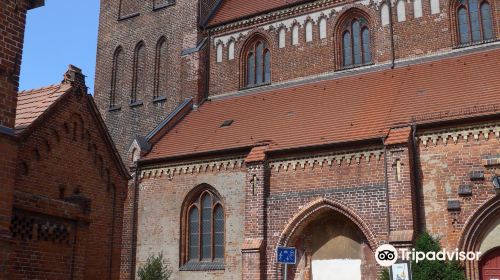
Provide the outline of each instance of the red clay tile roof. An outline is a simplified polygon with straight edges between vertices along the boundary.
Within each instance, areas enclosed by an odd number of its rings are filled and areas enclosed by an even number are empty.
[[[391,145],[407,143],[408,143],[409,139],[410,141],[411,127],[409,126],[401,128],[391,129],[390,130],[388,136],[383,144],[387,145]]]
[[[234,0],[222,0],[223,2],[217,10],[214,15],[209,21],[208,26],[212,26],[236,20],[240,18],[247,17],[252,15],[256,15],[267,11],[276,10],[276,9],[304,2],[307,2],[307,0],[268,0],[264,1]]]
[[[23,91],[18,94],[18,102],[16,112],[15,130],[17,134],[21,133],[25,129],[32,123],[59,98],[71,88],[71,84],[57,84],[33,90]]]
[[[266,159],[266,155],[265,152],[267,151],[268,147],[266,146],[259,146],[252,148],[252,149],[245,159],[245,163],[260,162],[264,161]]]
[[[264,142],[269,143],[269,151],[385,137],[390,128],[416,122],[426,122],[434,119],[461,118],[470,114],[478,114],[482,111],[500,111],[500,49],[486,51],[407,66],[339,78],[259,93],[209,101],[190,113],[155,145],[145,159],[174,157],[207,152],[249,147]],[[230,126],[220,127],[225,120],[235,120]]]

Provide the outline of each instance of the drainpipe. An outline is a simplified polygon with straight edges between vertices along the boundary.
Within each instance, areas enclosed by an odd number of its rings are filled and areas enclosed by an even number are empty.
[[[386,190],[386,201],[387,201],[386,205],[387,211],[386,209],[387,215],[387,226],[388,232],[390,235],[390,227],[391,223],[390,214],[390,203],[389,194],[390,196],[389,190],[388,179],[387,152],[387,148],[384,142],[384,137],[382,137],[381,139],[384,147],[383,149],[384,159],[384,178],[385,182],[384,182]]]
[[[417,152],[418,150],[416,138],[416,133],[417,129],[416,124],[412,125],[412,154],[413,152],[412,158],[414,182],[415,198],[416,207],[415,211],[415,219],[417,231],[419,228],[419,223],[420,219],[419,218],[420,214],[418,210],[419,209],[420,201],[420,194],[419,190],[420,182],[418,165]]]
[[[132,224],[133,222],[132,235],[131,261],[130,278],[131,280],[135,280],[136,268],[136,256],[137,238],[138,220],[137,222],[138,216],[138,206],[139,186],[139,182],[138,177],[140,173],[140,166],[138,161],[136,161],[135,165],[134,188],[133,214],[133,217]]]
[[[389,15],[390,25],[389,24],[390,29],[390,33],[391,49],[391,69],[394,69],[395,67],[395,45],[394,36],[393,17],[393,13],[392,0],[388,0],[389,11]]]
[[[208,30],[207,35],[207,42],[208,50],[205,59],[206,66],[207,72],[205,75],[205,84],[204,100],[208,99],[209,94],[210,82],[210,75],[211,69],[210,65],[211,47],[211,32],[212,31]]]
[[[114,243],[113,245],[115,234],[115,217],[116,197],[116,191],[114,186],[111,187],[113,194],[112,193],[113,198],[112,203],[112,218],[110,244],[110,252],[109,271],[109,280],[112,280],[113,268],[113,257]]]

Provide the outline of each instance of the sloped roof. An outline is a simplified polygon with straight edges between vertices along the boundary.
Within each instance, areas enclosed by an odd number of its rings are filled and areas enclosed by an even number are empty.
[[[67,92],[71,88],[71,84],[58,84],[32,90],[23,91],[18,94],[18,100],[16,112],[15,129],[16,134],[20,133],[30,125],[57,100]]]
[[[223,2],[209,21],[207,26],[212,26],[217,25],[223,23],[230,22],[238,19],[247,17],[269,11],[275,10],[284,7],[304,2],[307,2],[307,0],[272,0],[260,1],[238,0],[222,0]]]
[[[264,143],[268,144],[268,151],[273,151],[386,137],[390,128],[404,124],[468,117],[469,115],[500,112],[500,49],[486,51],[407,66],[394,69],[388,69],[258,93],[208,101],[187,116],[155,145],[145,159],[169,158],[224,150],[244,148]],[[220,127],[225,120],[234,120],[230,126]]]

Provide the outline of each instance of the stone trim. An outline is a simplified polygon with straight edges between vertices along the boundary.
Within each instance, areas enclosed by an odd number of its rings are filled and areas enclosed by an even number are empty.
[[[203,172],[207,172],[216,170],[217,171],[241,168],[246,165],[244,161],[245,157],[237,157],[239,158],[220,159],[201,161],[186,163],[174,164],[161,166],[151,167],[141,171],[140,176],[141,179],[148,178],[159,178],[165,175],[172,177],[175,175],[199,173]]]
[[[435,145],[437,145],[440,139],[446,145],[449,140],[456,144],[460,138],[467,142],[470,138],[472,138],[477,141],[481,139],[480,135],[485,140],[489,140],[490,136],[500,140],[500,123],[487,123],[487,124],[471,126],[463,128],[453,129],[448,129],[430,132],[417,136],[417,141],[422,143],[423,145],[427,147],[428,143],[431,142]]]
[[[360,165],[362,157],[366,163],[370,162],[371,158],[374,158],[374,160],[379,161],[383,153],[383,149],[373,149],[371,150],[361,151],[357,152],[353,152],[333,153],[324,155],[316,156],[312,156],[302,157],[280,160],[274,160],[269,163],[270,168],[274,168],[277,173],[281,170],[287,171],[290,169],[296,170],[298,166],[303,169],[308,165],[312,168],[314,168],[318,166],[322,167],[325,165],[332,166],[334,162],[340,165],[344,162],[350,165],[354,161]]]

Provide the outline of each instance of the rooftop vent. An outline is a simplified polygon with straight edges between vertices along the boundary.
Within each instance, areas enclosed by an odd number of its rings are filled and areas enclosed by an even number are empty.
[[[219,126],[222,127],[226,127],[230,126],[233,122],[233,120],[226,120]]]

